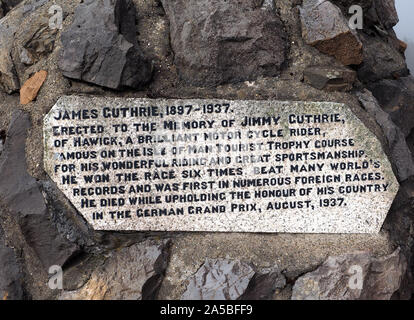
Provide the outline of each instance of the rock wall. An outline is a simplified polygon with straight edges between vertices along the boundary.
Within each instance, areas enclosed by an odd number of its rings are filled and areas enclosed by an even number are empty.
[[[14,1],[0,0],[0,299],[307,299],[410,299],[414,290],[412,278],[413,265],[414,129],[414,82],[405,63],[404,46],[392,29],[398,21],[393,0],[324,1],[308,0],[175,0],[98,0]],[[345,103],[378,138],[391,161],[401,186],[380,234],[247,234],[140,232],[101,232],[92,230],[43,171],[42,119],[61,96],[72,94],[126,97],[172,98],[272,99],[279,100],[328,101]],[[350,29],[348,8],[354,4],[362,5],[365,25],[359,30]],[[63,267],[63,288],[54,288],[47,283],[54,279],[48,268],[54,265]],[[349,289],[354,264],[362,267],[363,288]],[[62,28],[51,28],[58,23],[62,12]]]

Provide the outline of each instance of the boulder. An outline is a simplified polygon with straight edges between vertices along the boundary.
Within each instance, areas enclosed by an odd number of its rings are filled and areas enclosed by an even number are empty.
[[[368,85],[368,87],[383,109],[390,114],[392,120],[402,131],[406,137],[409,136],[414,127],[414,78],[410,75],[409,77],[405,77],[394,80],[389,79],[385,79]]]
[[[155,299],[164,276],[165,270],[168,263],[168,241],[163,241],[159,242],[152,240],[148,240],[116,251],[112,251],[106,261],[93,272],[88,281],[80,289],[72,291],[64,291],[60,296],[59,300],[142,300]]]
[[[20,263],[17,258],[15,250],[8,246],[5,241],[4,233],[0,225],[0,300],[19,300],[24,299],[23,278],[22,267]]]
[[[7,16],[0,20],[0,89],[10,94],[19,90],[22,83],[30,77],[26,73],[28,65],[34,64],[45,58],[51,53],[54,48],[57,30],[49,28],[49,17],[48,8],[43,1],[32,5],[31,3],[19,6],[8,13]]]
[[[399,21],[398,14],[395,5],[395,0],[374,0],[374,3],[377,14],[380,21],[385,28],[386,29],[390,29],[396,25]]]
[[[387,140],[392,163],[395,165],[398,179],[401,182],[414,175],[414,164],[412,155],[407,145],[404,134],[393,122],[390,115],[381,109],[377,101],[370,91],[365,89],[363,92],[357,92],[356,95],[364,108],[375,120],[381,128]]]
[[[245,262],[237,260],[221,259],[213,259],[207,258],[202,266],[197,271],[197,272],[188,279],[188,285],[181,299],[184,300],[235,300],[239,299],[248,300],[264,300],[271,299],[276,290],[282,288],[286,285],[286,280],[277,267],[260,269],[256,271],[253,266]]]
[[[363,54],[363,63],[358,68],[358,78],[365,83],[374,82],[386,78],[394,79],[399,77],[403,77],[409,74],[404,56],[393,43],[392,39],[387,39],[386,37],[378,35],[369,35],[362,33],[360,35],[364,47]]]
[[[20,111],[16,111],[13,116],[7,134],[6,144],[0,158],[0,204],[8,209],[7,210],[18,223],[27,244],[33,248],[46,270],[52,265],[62,265],[78,251],[78,246],[62,237],[51,220],[40,187],[40,183],[27,173],[25,150],[27,132],[30,127],[30,121],[28,115]]]
[[[170,24],[171,45],[174,52],[174,61],[180,76],[185,82],[195,85],[205,86],[253,80],[260,76],[271,77],[279,75],[286,58],[286,35],[280,18],[268,1],[255,2],[234,0],[225,1],[217,0],[179,0],[175,1],[161,0]]]
[[[356,80],[356,73],[354,70],[347,68],[338,68],[326,66],[308,66],[304,71],[304,81],[313,87],[320,90],[333,91],[350,91],[353,87],[353,85]]]
[[[347,21],[338,7],[328,1],[310,0],[304,0],[302,7],[300,7],[300,15],[302,27],[302,36],[306,43],[316,48],[323,53],[332,56],[345,65],[357,65],[361,63],[363,57],[362,48],[362,44],[355,31],[350,28]]]
[[[353,253],[340,256],[331,256],[320,266],[314,271],[306,274],[297,279],[293,287],[292,294],[292,300],[389,300],[398,290],[407,268],[407,261],[398,248],[390,255],[378,258],[373,257],[371,254],[364,252]]]
[[[195,274],[189,278],[189,283],[186,290],[182,296],[182,300],[235,300],[241,297],[245,292],[255,273],[253,267],[246,263],[241,261],[224,259],[211,259],[207,258],[205,262]]]
[[[59,66],[64,76],[70,78],[84,81],[112,89],[121,89],[127,87],[140,88],[150,80],[152,71],[151,63],[143,55],[136,38],[136,10],[132,0],[117,0],[113,1],[97,0],[86,0],[76,8],[73,24],[61,34],[62,50]]]

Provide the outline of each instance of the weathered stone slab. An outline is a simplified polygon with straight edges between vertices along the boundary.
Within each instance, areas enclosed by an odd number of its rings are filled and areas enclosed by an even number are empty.
[[[135,99],[66,96],[60,99],[44,119],[44,165],[47,173],[91,225],[98,230],[145,230],[250,232],[336,233],[375,233],[379,231],[399,186],[379,141],[345,104],[325,102],[301,102],[255,101]]]

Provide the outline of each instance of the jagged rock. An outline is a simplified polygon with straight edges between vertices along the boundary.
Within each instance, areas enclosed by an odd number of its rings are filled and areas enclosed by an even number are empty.
[[[402,182],[414,174],[414,164],[412,155],[406,143],[404,134],[393,122],[390,115],[381,109],[377,101],[370,91],[366,90],[356,93],[359,100],[368,113],[374,118],[381,128],[388,142],[388,146],[391,154],[392,163],[396,166],[398,180]]]
[[[35,74],[25,82],[20,90],[20,103],[24,105],[27,104],[35,99],[41,87],[46,79],[47,75],[47,71],[43,70],[42,70],[36,73]]]
[[[297,279],[293,287],[292,296],[292,300],[354,300],[358,299],[365,300],[389,300],[399,288],[407,268],[407,263],[405,257],[401,254],[399,248],[391,254],[387,256],[379,258],[372,257],[371,254],[364,252],[354,253],[341,256],[331,256],[319,267],[314,271],[306,274]]]
[[[0,20],[0,89],[10,94],[20,89],[21,80],[25,78],[25,73],[27,68],[27,64],[33,64],[37,62],[42,58],[46,57],[53,49],[57,31],[49,28],[49,15],[47,10],[47,6],[42,6],[46,2],[37,2],[36,5],[29,4],[18,6],[8,13],[7,16]]]
[[[385,111],[390,114],[393,122],[402,130],[406,137],[409,135],[414,127],[414,78],[410,76],[394,80],[385,79],[367,86]]]
[[[105,263],[97,268],[92,274],[89,281],[79,290],[71,291],[64,291],[58,299],[65,300],[142,300],[155,299],[162,281],[164,277],[164,273],[168,263],[168,241],[157,242],[152,240],[147,241],[111,252]]]
[[[363,55],[363,62],[358,69],[358,78],[364,82],[372,82],[387,78],[395,78],[407,76],[409,74],[404,56],[400,52],[392,43],[388,43],[386,38],[378,36],[371,36],[361,33],[361,40],[364,46]]]
[[[276,290],[283,288],[286,284],[286,280],[277,267],[263,269],[256,271],[254,267],[242,261],[225,259],[211,259],[207,258],[204,263],[193,276],[188,279],[189,283],[186,290],[182,296],[181,300],[217,300],[221,299],[228,300],[235,300],[239,299],[248,300],[264,300],[271,299]]]
[[[205,262],[195,274],[189,279],[189,283],[186,290],[182,296],[182,300],[235,300],[241,297],[245,292],[255,273],[253,267],[246,263],[241,261],[224,259],[211,259],[207,258]]]
[[[300,15],[302,27],[302,36],[306,43],[316,48],[323,53],[334,57],[345,65],[357,65],[361,63],[363,57],[362,48],[362,44],[355,31],[350,29],[348,22],[343,15],[340,9],[329,1],[309,0],[305,0],[300,10]]]
[[[338,68],[326,66],[309,66],[304,71],[304,81],[313,87],[320,90],[333,91],[348,91],[352,89],[353,85],[356,80],[356,72],[348,68]]]
[[[23,11],[15,16],[7,16],[0,20],[0,89],[2,89],[8,93],[11,93],[18,90],[20,86],[19,80],[16,73],[13,61],[11,56],[11,52],[13,45],[13,39],[15,32],[17,32],[19,23],[23,18]]]
[[[242,300],[269,300],[273,299],[273,296],[278,289],[283,289],[286,285],[286,279],[281,273],[278,267],[272,268],[266,268],[258,271],[251,280],[244,294],[239,298]]]
[[[63,48],[59,66],[65,76],[74,79],[81,80],[113,89],[121,89],[125,87],[140,88],[150,80],[152,70],[151,63],[144,57],[137,43],[135,22],[136,12],[132,0],[116,0],[112,1],[98,0],[88,0],[76,7],[74,22],[66,31],[62,32],[61,39]]]
[[[40,187],[39,183],[27,173],[26,163],[25,148],[27,132],[30,127],[30,121],[28,115],[20,111],[15,111],[7,133],[7,137],[5,147],[0,159],[0,205],[4,206],[20,226],[23,235],[28,245],[32,247],[38,256],[43,265],[47,269],[52,265],[62,265],[78,251],[78,247],[72,243],[63,238],[58,232],[50,219]]]
[[[4,237],[4,233],[0,225],[0,300],[19,300],[24,298],[23,281],[23,277],[22,270],[21,266],[16,257],[16,254],[14,250],[6,245]]]
[[[179,0],[175,1],[161,0],[170,22],[171,45],[174,52],[174,61],[183,80],[194,85],[211,85],[253,80],[260,76],[275,76],[279,74],[285,60],[286,48],[286,35],[281,21],[275,10],[271,9],[268,1],[257,3],[246,1],[231,0],[227,1],[215,0]]]
[[[378,16],[382,24],[386,29],[390,29],[396,25],[399,21],[398,14],[396,10],[395,4],[395,0],[374,0],[375,8]]]

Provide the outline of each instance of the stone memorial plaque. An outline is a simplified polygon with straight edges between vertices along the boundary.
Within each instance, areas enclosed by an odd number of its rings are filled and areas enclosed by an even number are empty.
[[[330,233],[375,233],[379,231],[399,187],[388,160],[378,140],[350,110],[346,105],[326,102],[301,102],[255,101],[134,99],[66,96],[60,99],[44,119],[44,163],[46,171],[66,196],[93,227],[99,230],[132,230],[254,232]]]

